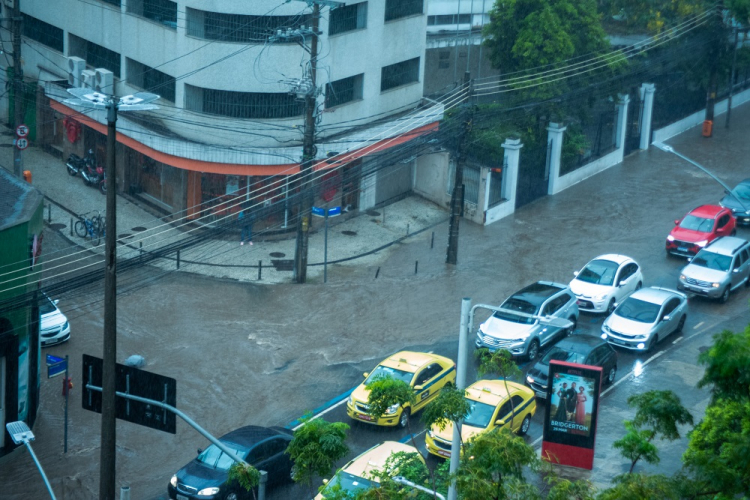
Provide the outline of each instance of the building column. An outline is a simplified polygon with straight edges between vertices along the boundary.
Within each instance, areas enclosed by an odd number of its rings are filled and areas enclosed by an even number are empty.
[[[639,149],[643,150],[647,150],[651,141],[651,133],[655,85],[643,83],[641,88],[643,99],[643,108],[640,126],[640,142]]]
[[[625,142],[626,138],[628,114],[628,107],[630,99],[629,94],[618,94],[617,109],[617,121],[615,141],[615,146],[619,152],[620,162],[624,156]]]
[[[551,122],[547,128],[548,134],[548,146],[551,142],[549,164],[548,195],[552,195],[557,193],[557,186],[560,175],[561,157],[564,134],[567,127],[557,123]]]
[[[519,164],[520,154],[520,150],[523,146],[519,138],[509,138],[501,145],[504,149],[504,160],[505,168],[504,177],[505,175],[502,197],[507,200],[511,207],[515,207]]]

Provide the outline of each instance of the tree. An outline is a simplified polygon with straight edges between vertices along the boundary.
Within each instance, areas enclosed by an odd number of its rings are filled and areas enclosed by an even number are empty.
[[[634,474],[631,473],[618,476],[613,480],[614,486],[601,492],[597,497],[597,500],[638,500],[647,499],[676,500],[680,498],[679,491],[674,479],[661,475],[651,475],[636,473]]]
[[[469,402],[465,399],[465,390],[452,387],[444,387],[436,398],[426,406],[423,412],[422,418],[425,428],[429,430],[433,426],[438,427],[442,432],[450,421],[455,425],[469,414],[471,408]]]
[[[617,21],[626,25],[631,30],[641,30],[653,33],[659,33],[680,24],[688,18],[714,7],[715,3],[708,0],[609,0],[602,3],[602,10],[607,16],[614,17]]]
[[[748,325],[742,333],[734,333],[726,330],[713,336],[713,345],[706,351],[700,354],[698,360],[700,364],[705,365],[705,372],[698,384],[699,388],[711,386],[713,400],[726,399],[741,401],[750,398],[750,325]]]
[[[498,374],[503,381],[507,393],[510,394],[510,390],[507,384],[507,379],[519,379],[522,375],[521,371],[513,360],[511,355],[507,350],[501,349],[491,353],[487,348],[476,350],[476,354],[480,361],[478,369],[479,375],[483,377],[488,374]],[[515,415],[515,405],[510,397],[511,407],[511,415],[510,428],[513,429],[513,422]]]
[[[301,427],[296,430],[286,451],[290,456],[294,464],[292,471],[292,477],[294,481],[304,483],[311,487],[313,478],[317,475],[321,477],[331,475],[334,469],[335,462],[342,458],[350,451],[345,443],[346,433],[349,429],[349,425],[339,422],[332,423],[319,418],[313,418],[312,414],[307,413],[303,418]]]
[[[260,473],[254,466],[247,464],[247,465],[240,462],[235,462],[228,471],[228,482],[233,481],[237,481],[241,487],[248,491],[252,491],[253,495],[253,498],[256,498],[254,488],[258,486],[260,482]]]

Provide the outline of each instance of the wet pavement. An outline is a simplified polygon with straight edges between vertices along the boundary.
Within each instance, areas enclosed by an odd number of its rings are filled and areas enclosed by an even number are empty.
[[[319,408],[360,383],[362,374],[390,353],[407,348],[432,350],[455,358],[461,297],[471,297],[473,302],[496,304],[521,287],[539,279],[568,282],[574,272],[594,256],[615,251],[635,258],[643,267],[644,285],[674,286],[684,260],[665,257],[664,240],[675,220],[699,204],[718,202],[723,189],[702,172],[673,155],[654,149],[629,156],[624,162],[559,194],[530,204],[512,216],[485,228],[462,222],[458,266],[444,265],[447,224],[435,225],[435,246],[426,235],[393,247],[377,264],[330,267],[328,284],[261,286],[255,283],[211,278],[148,265],[119,276],[118,317],[118,362],[136,353],[146,357],[146,370],[177,378],[178,407],[217,436],[242,425],[288,425],[308,410]],[[675,390],[698,419],[708,400],[708,392],[693,387],[701,373],[695,361],[698,352],[710,344],[710,334],[724,329],[741,330],[748,324],[748,292],[740,289],[725,306],[691,297],[689,318],[682,336],[665,339],[653,356],[621,352],[617,385],[604,395],[593,473],[564,469],[565,475],[587,477],[603,487],[628,465],[610,445],[623,434],[622,422],[633,415],[626,402],[628,395],[654,388]],[[101,284],[60,296],[60,307],[71,317],[72,340],[43,352],[70,356],[75,387],[70,401],[69,452],[63,455],[61,379],[42,380],[42,401],[33,446],[60,499],[91,499],[97,497],[100,415],[81,410],[81,353],[101,356]],[[118,421],[118,484],[130,484],[133,499],[164,499],[170,475],[185,464],[206,441],[181,421],[174,436]],[[733,129],[714,128],[714,139],[703,139],[697,127],[667,142],[682,153],[709,168],[731,185],[748,176],[750,105],[733,111]],[[46,492],[27,452],[22,449],[0,459],[1,497],[10,499],[45,498]],[[353,425],[350,433],[351,457],[382,440],[403,438],[405,433]],[[657,467],[642,465],[638,469],[669,474],[679,468],[685,440],[659,444],[662,461]],[[269,493],[268,499],[308,498],[306,489],[288,486]],[[602,318],[582,316],[577,334],[596,334]],[[538,447],[544,405],[540,405],[527,441]],[[338,406],[324,417],[345,420]],[[66,240],[53,238],[55,248],[65,248]],[[750,230],[741,227],[737,235],[750,238]]]

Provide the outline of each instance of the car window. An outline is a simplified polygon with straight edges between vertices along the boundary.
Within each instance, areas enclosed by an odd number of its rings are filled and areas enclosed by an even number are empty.
[[[548,312],[542,314],[549,315],[553,315],[562,309],[565,304],[570,300],[570,297],[564,293],[557,297],[552,299],[548,304]]]
[[[269,441],[267,441],[258,444],[250,450],[248,454],[247,461],[251,464],[256,464],[265,460],[266,460],[275,454],[271,452],[272,448]]]
[[[219,470],[227,470],[231,467],[235,460],[222,451],[217,446],[212,444],[197,456],[196,460],[208,467]],[[226,441],[222,441],[223,444],[235,452],[238,457],[242,458],[246,456],[248,450],[247,447],[242,446]]]
[[[589,283],[608,286],[613,284],[618,267],[617,263],[611,261],[598,259],[592,261],[577,275],[576,279]]]
[[[679,227],[690,230],[701,232],[710,232],[713,228],[714,224],[714,220],[695,216],[688,214],[683,219],[680,223]]]
[[[718,228],[723,228],[729,222],[730,218],[731,217],[727,214],[726,214],[719,218],[717,225]]]
[[[428,382],[436,376],[441,370],[441,366],[437,363],[433,363],[427,367],[424,371],[419,374],[425,379],[421,382],[415,382],[415,385],[423,384]]]
[[[499,410],[497,414],[497,419],[503,419],[510,414],[511,410],[511,405],[510,401],[505,401],[507,402],[503,403]]]
[[[671,298],[665,305],[663,309],[661,317],[663,318],[665,316],[672,313],[677,306],[678,306],[680,301],[676,298]]]
[[[750,258],[750,253],[749,253],[747,248],[745,248],[741,252],[746,263]]]
[[[638,266],[633,263],[630,263],[623,267],[623,268],[620,275],[619,282],[622,282],[632,276],[635,272]]]
[[[732,269],[737,269],[742,265],[743,261],[741,253],[736,254],[738,255],[734,255]]]
[[[520,406],[523,404],[524,400],[522,396],[518,395],[515,395],[511,398],[515,411],[518,411]]]
[[[603,359],[602,355],[603,351],[600,347],[593,350],[588,356],[585,361],[585,364],[597,366],[600,364]]]
[[[714,253],[703,249],[691,260],[691,264],[716,270],[724,271],[728,271],[732,263],[731,257]]]
[[[652,303],[629,297],[615,310],[615,314],[623,318],[645,323],[651,323],[655,322],[660,310],[660,306]]]
[[[426,368],[419,372],[415,378],[414,386],[423,385],[430,378],[429,369],[430,368]]]

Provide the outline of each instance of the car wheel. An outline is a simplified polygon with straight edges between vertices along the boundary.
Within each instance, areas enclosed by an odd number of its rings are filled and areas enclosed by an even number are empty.
[[[641,289],[642,287],[642,282],[638,282],[635,288],[635,291],[637,291]]]
[[[746,279],[745,284],[745,286],[746,288],[750,288],[750,276]]]
[[[231,492],[224,498],[227,500],[237,500],[238,498],[236,493],[235,492]]]
[[[615,308],[615,300],[616,299],[612,298],[609,303],[606,310],[607,315],[611,315],[614,312]]]
[[[530,415],[527,414],[524,418],[518,432],[518,435],[522,436],[526,435],[529,429],[531,420]]]
[[[399,419],[399,424],[398,422],[399,427],[404,428],[408,427],[410,415],[410,408],[404,408]]]
[[[539,353],[539,346],[540,348],[539,342],[537,339],[533,339],[535,340],[532,340],[529,346],[527,353],[527,357],[529,361],[532,361],[536,359]]]
[[[564,331],[565,336],[569,336],[573,334],[577,327],[577,319],[573,316],[567,319],[571,322],[572,322],[572,326],[569,328]]]
[[[656,346],[659,340],[659,339],[658,335],[655,335],[650,342],[647,350],[648,352],[652,352]]]
[[[609,369],[606,381],[608,385],[610,385],[614,383],[616,376],[617,367],[616,365]]]
[[[686,320],[686,315],[683,315],[680,320],[676,329],[675,332],[678,333],[682,331]]]
[[[728,284],[727,286],[722,293],[722,294],[719,298],[719,302],[724,303],[728,301],[730,293],[730,288]]]
[[[736,229],[733,229],[731,233],[730,232],[730,236],[736,236]]]

